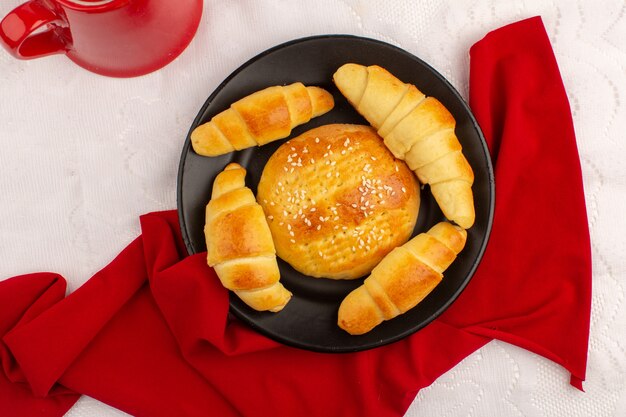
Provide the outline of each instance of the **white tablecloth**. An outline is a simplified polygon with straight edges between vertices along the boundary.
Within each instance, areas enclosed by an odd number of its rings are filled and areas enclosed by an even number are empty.
[[[197,36],[183,54],[163,70],[139,78],[115,79],[94,75],[74,65],[62,55],[21,62],[0,51],[0,257],[0,280],[19,274],[45,270],[58,272],[67,278],[71,292],[104,266],[139,233],[138,215],[148,212],[176,208],[176,176],[182,144],[191,122],[208,95],[230,73],[249,58],[278,43],[305,36],[330,33],[347,33],[375,38],[395,44],[426,60],[452,82],[466,99],[468,92],[468,48],[487,32],[508,23],[541,14],[551,40],[572,107],[583,172],[593,250],[593,300],[586,394],[568,386],[569,374],[556,364],[516,347],[495,341],[476,352],[417,395],[406,416],[626,416],[626,246],[623,238],[626,227],[626,162],[626,3],[622,0],[575,1],[415,0],[317,0],[314,7],[290,0],[205,1],[204,15]],[[85,396],[66,414],[71,417],[98,417],[126,415]],[[4,0],[0,6],[2,16],[21,1]]]

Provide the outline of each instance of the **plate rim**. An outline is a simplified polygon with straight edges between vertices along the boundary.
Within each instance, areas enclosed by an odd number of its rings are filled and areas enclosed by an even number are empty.
[[[182,148],[176,182],[177,189],[176,196],[179,225],[185,249],[189,256],[199,253],[193,251],[190,237],[185,227],[186,223],[184,214],[178,204],[183,200],[182,181],[187,156],[191,144],[190,137],[191,133],[198,125],[204,114],[215,98],[228,83],[242,71],[264,57],[276,51],[298,44],[313,41],[332,39],[345,39],[360,42],[367,42],[390,48],[418,62],[429,70],[435,77],[440,80],[462,105],[479,137],[482,151],[486,163],[489,197],[490,195],[487,222],[483,239],[475,257],[472,261],[468,272],[457,289],[437,310],[421,323],[395,335],[384,339],[349,347],[315,346],[305,343],[301,343],[273,333],[246,317],[233,302],[233,294],[229,290],[229,312],[233,314],[254,330],[282,344],[319,353],[350,353],[367,350],[387,345],[403,339],[419,331],[440,317],[462,293],[472,279],[483,258],[490,239],[494,220],[496,196],[495,177],[491,156],[486,140],[470,106],[453,85],[438,71],[422,59],[401,47],[377,39],[350,34],[323,34],[296,38],[276,45],[262,51],[247,60],[233,71],[215,88],[202,105],[192,122],[188,131]]]

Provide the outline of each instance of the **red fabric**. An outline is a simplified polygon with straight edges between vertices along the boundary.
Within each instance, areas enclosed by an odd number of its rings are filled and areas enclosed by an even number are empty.
[[[63,278],[49,273],[16,277],[0,283],[0,353],[4,372],[0,374],[0,416],[62,416],[82,393],[137,416],[294,416],[306,411],[307,416],[349,415],[387,417],[402,416],[419,389],[427,385],[494,337],[527,348],[560,363],[572,373],[572,382],[579,386],[585,375],[590,299],[590,249],[579,163],[568,104],[548,39],[539,17],[498,29],[476,44],[471,51],[471,104],[487,138],[495,165],[497,190],[496,215],[491,240],[483,262],[463,294],[442,317],[410,337],[384,347],[351,354],[322,354],[283,346],[260,335],[228,316],[228,295],[205,262],[205,254],[186,256],[175,211],[153,213],[140,217],[142,232],[116,259],[65,299]],[[567,212],[556,212],[557,207],[567,207]]]
[[[470,49],[470,105],[481,127],[491,152],[496,178],[496,200],[494,222],[489,244],[479,269],[466,290],[442,319],[447,323],[478,334],[512,343],[550,359],[570,370],[572,384],[581,389],[585,376],[591,295],[591,264],[590,243],[579,159],[569,105],[556,61],[540,18],[536,17],[492,32]]]

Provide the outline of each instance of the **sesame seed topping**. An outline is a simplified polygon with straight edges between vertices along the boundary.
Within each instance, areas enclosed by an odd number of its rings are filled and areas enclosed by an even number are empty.
[[[319,143],[320,140],[319,137],[316,137],[315,139],[315,143]]]

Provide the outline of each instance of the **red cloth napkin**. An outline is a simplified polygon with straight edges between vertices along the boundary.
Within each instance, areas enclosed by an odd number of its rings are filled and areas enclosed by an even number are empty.
[[[349,354],[322,354],[284,346],[261,336],[228,315],[228,294],[205,261],[205,253],[186,257],[175,210],[141,216],[142,234],[115,259],[66,299],[64,279],[56,274],[45,273],[16,277],[0,283],[0,358],[5,372],[0,374],[0,416],[61,416],[83,393],[136,416],[296,416],[402,416],[417,392],[494,337],[524,347],[561,364],[572,373],[572,383],[580,388],[585,375],[590,303],[590,247],[579,162],[568,102],[541,18],[533,18],[493,31],[471,49],[471,105],[487,138],[496,170],[497,202],[492,237],[480,268],[460,298],[438,319],[414,335],[385,347]]]

